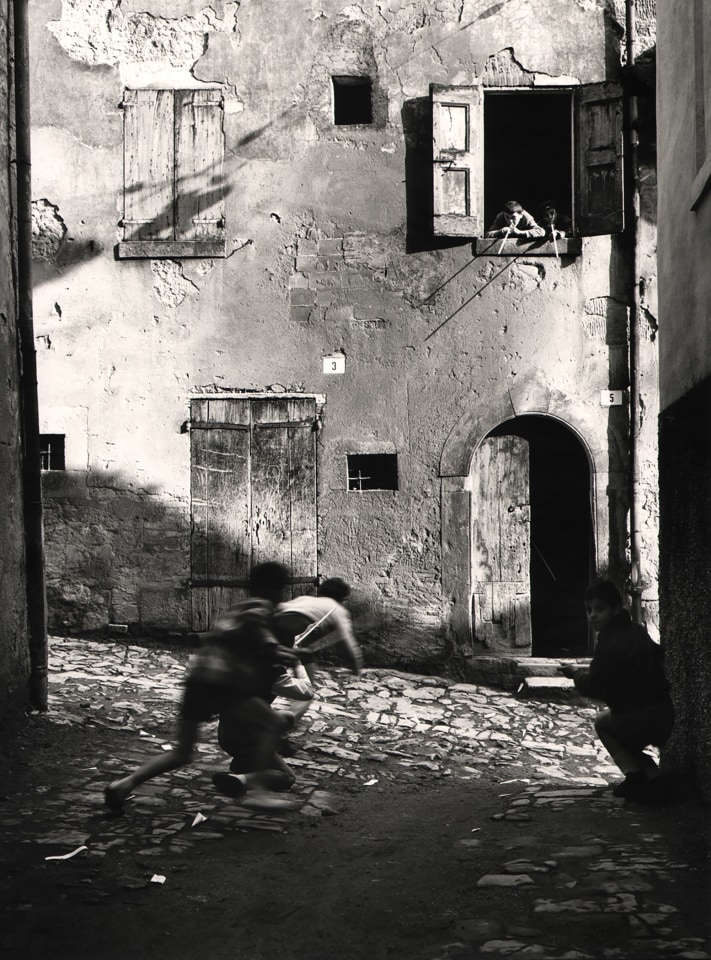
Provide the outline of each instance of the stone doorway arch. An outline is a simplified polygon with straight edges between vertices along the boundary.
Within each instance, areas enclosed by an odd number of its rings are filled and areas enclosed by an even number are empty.
[[[448,606],[449,635],[454,656],[491,656],[493,651],[484,648],[475,637],[472,610],[473,583],[472,568],[472,472],[477,452],[486,437],[510,433],[527,418],[545,418],[554,429],[566,430],[579,445],[589,465],[590,491],[591,548],[590,567],[594,569],[602,544],[606,543],[609,523],[606,492],[608,482],[607,451],[594,443],[595,431],[584,407],[563,394],[549,389],[539,373],[509,391],[473,407],[462,415],[445,442],[440,463],[442,518],[442,572],[443,594]],[[533,647],[505,652],[498,651],[496,655],[524,656],[529,655],[550,655],[549,649],[539,652]],[[576,651],[572,655],[584,655],[585,651]]]

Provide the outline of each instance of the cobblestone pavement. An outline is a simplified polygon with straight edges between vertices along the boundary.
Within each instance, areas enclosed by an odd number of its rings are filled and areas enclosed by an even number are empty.
[[[41,718],[49,735],[66,724],[123,733],[115,739],[121,754],[74,766],[73,778],[61,793],[0,804],[0,831],[17,830],[44,858],[104,857],[110,849],[120,848],[156,858],[163,851],[188,855],[237,831],[284,832],[294,819],[337,815],[344,799],[388,781],[407,784],[424,778],[469,781],[501,777],[500,810],[490,819],[518,826],[518,834],[507,843],[488,837],[486,825],[453,840],[459,857],[474,857],[488,843],[499,843],[498,869],[479,876],[478,888],[515,888],[526,898],[530,924],[513,924],[503,933],[480,918],[431,956],[431,960],[493,956],[564,958],[711,958],[699,918],[686,915],[681,879],[707,884],[709,866],[677,858],[666,836],[640,826],[640,808],[613,797],[607,786],[620,777],[592,736],[593,707],[588,701],[530,702],[494,689],[379,669],[367,669],[357,678],[338,668],[324,669],[319,676],[318,697],[294,737],[300,749],[290,761],[299,779],[290,794],[274,796],[275,808],[239,803],[213,792],[208,774],[226,767],[228,757],[216,746],[215,723],[204,727],[196,765],[140,786],[126,816],[97,818],[105,785],[169,744],[188,651],[126,644],[54,638],[50,645],[50,712]],[[561,931],[591,913],[604,923],[623,918],[628,935],[623,945],[608,945],[593,953],[581,948],[572,931],[569,945],[561,944]],[[545,811],[576,812],[589,826],[578,844],[561,845],[537,823]],[[629,843],[607,840],[605,823],[621,819],[629,824]],[[546,930],[555,927],[554,943],[546,939]],[[6,910],[23,910],[23,904],[10,903]],[[159,869],[150,882],[161,883]]]

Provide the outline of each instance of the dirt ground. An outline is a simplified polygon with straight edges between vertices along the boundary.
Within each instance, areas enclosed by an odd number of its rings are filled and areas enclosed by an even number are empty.
[[[279,810],[264,818],[265,829],[225,829],[225,813],[216,812],[192,830],[187,845],[135,845],[125,841],[145,830],[150,804],[162,802],[162,784],[146,785],[145,806],[130,807],[118,819],[103,809],[95,771],[135,748],[134,732],[71,722],[58,726],[35,714],[17,730],[0,736],[0,850],[3,865],[0,877],[0,951],[7,958],[69,960],[335,960],[448,960],[500,956],[556,958],[707,958],[709,909],[708,813],[691,793],[673,803],[642,807],[611,799],[607,788],[582,788],[566,799],[531,804],[531,789],[555,792],[566,784],[546,782],[527,759],[486,765],[470,780],[425,764],[405,780],[395,754],[379,760],[369,781],[321,771],[318,786],[330,799],[317,816]],[[107,833],[116,839],[65,859],[45,859],[77,848],[83,836]],[[516,876],[515,862],[524,860],[529,877],[509,886],[481,884],[484,877]],[[184,780],[187,790],[205,790],[209,780],[192,772]],[[165,810],[179,817],[177,795]],[[150,826],[160,841],[160,816]]]

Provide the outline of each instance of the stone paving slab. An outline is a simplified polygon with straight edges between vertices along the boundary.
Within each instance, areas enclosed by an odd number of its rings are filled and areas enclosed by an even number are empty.
[[[675,901],[675,885],[689,864],[671,858],[663,835],[635,836],[635,811],[612,796],[607,786],[620,777],[593,736],[594,706],[588,703],[530,702],[498,689],[372,668],[355,678],[337,667],[319,673],[317,698],[294,738],[301,749],[290,762],[299,779],[287,798],[280,794],[266,809],[257,802],[238,802],[211,791],[209,775],[229,762],[216,744],[215,723],[204,725],[195,765],[140,786],[125,817],[101,817],[104,785],[170,743],[188,652],[112,642],[53,638],[50,644],[50,711],[40,719],[51,737],[53,729],[72,724],[121,732],[122,753],[82,767],[66,789],[39,808],[35,800],[10,811],[0,807],[0,828],[22,831],[23,841],[36,847],[41,858],[101,857],[118,848],[158,859],[163,851],[187,855],[234,832],[284,832],[295,819],[339,815],[348,786],[366,789],[381,782],[408,783],[447,777],[469,782],[505,770],[500,810],[491,821],[520,831],[506,842],[490,839],[483,827],[479,835],[454,839],[458,856],[475,858],[483,843],[499,844],[500,870],[479,876],[476,887],[528,896],[527,923],[511,922],[505,936],[491,936],[484,923],[462,923],[463,938],[447,944],[428,960],[485,956],[541,957],[558,960],[592,957],[711,959],[705,939],[688,935],[687,919]],[[583,836],[579,843],[558,846],[543,824],[551,812],[568,813],[577,806],[603,826],[611,818],[629,819],[630,843],[613,845],[603,836]],[[626,946],[590,954],[575,939],[576,922],[592,915],[625,931]],[[659,888],[668,889],[668,902],[658,899]],[[561,929],[569,945],[561,949]]]

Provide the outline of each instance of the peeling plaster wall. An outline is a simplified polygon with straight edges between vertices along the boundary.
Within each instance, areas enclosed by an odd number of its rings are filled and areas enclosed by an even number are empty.
[[[0,500],[3,506],[3,522],[0,528],[0,726],[13,719],[27,704],[30,671],[25,568],[19,389],[16,257],[16,193],[13,161],[14,157],[13,77],[9,65],[13,42],[10,3],[0,0],[0,49],[3,53],[0,75],[0,206],[5,214],[0,220],[0,380]]]
[[[270,386],[327,395],[319,439],[319,566],[324,575],[339,574],[353,582],[362,630],[376,659],[435,663],[448,653],[449,600],[443,587],[440,459],[445,445],[461,419],[517,396],[517,412],[541,412],[542,397],[582,426],[586,445],[599,452],[597,535],[600,565],[623,580],[626,573],[626,423],[598,403],[612,372],[621,376],[627,360],[624,322],[630,289],[620,242],[612,237],[587,238],[577,260],[525,257],[499,276],[499,258],[471,259],[471,243],[413,243],[422,220],[415,187],[429,148],[429,84],[468,84],[488,67],[504,75],[513,61],[539,81],[589,82],[620,75],[620,30],[605,0],[507,0],[451,0],[352,4],[299,2],[285,19],[283,3],[122,3],[117,0],[66,0],[34,13],[35,191],[68,228],[54,259],[36,261],[35,328],[52,343],[39,354],[42,402],[47,432],[61,432],[66,410],[74,410],[75,454],[64,476],[46,477],[50,612],[56,629],[97,629],[111,620],[174,630],[187,628],[189,561],[189,437],[179,431],[197,388],[263,390]],[[121,110],[123,83],[154,85],[178,76],[178,86],[219,82],[225,91],[226,217],[231,257],[211,260],[114,260],[122,202]],[[398,452],[400,491],[356,496],[346,491],[345,454],[383,451]],[[364,72],[373,80],[373,125],[354,128],[332,125],[331,75]],[[650,619],[654,619],[656,553],[654,488],[655,442],[650,428],[641,457],[651,514],[645,531]],[[320,358],[338,349],[347,355],[346,375],[324,378]],[[645,346],[645,389],[655,392],[655,344],[650,337]],[[650,222],[645,241],[648,290],[653,291],[654,224]],[[96,103],[96,116],[86,114],[85,93]]]

